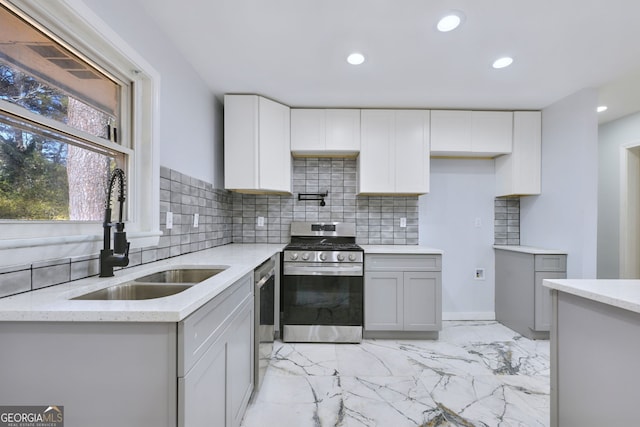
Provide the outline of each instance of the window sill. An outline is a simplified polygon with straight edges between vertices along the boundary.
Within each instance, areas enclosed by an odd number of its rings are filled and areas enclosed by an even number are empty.
[[[102,248],[103,240],[103,235],[75,235],[73,236],[60,236],[20,239],[0,240],[0,259],[2,259],[2,266],[21,265],[46,260],[99,253]],[[126,234],[132,248],[143,248],[157,246],[162,232],[158,231],[144,232],[137,232],[133,231]]]

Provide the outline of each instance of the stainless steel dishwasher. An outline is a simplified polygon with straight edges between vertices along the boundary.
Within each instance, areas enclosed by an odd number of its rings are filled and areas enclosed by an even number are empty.
[[[255,336],[254,351],[254,395],[258,391],[262,382],[272,354],[275,332],[275,311],[276,263],[277,255],[275,255],[254,270],[255,285],[254,306],[255,325],[254,332]]]

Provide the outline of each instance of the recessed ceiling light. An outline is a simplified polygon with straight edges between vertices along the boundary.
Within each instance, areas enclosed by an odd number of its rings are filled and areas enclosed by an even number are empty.
[[[492,64],[493,68],[498,69],[504,68],[507,67],[512,64],[513,60],[513,58],[509,57],[503,57],[498,59]]]
[[[461,24],[463,15],[461,12],[451,12],[446,15],[439,20],[437,25],[437,29],[442,32],[446,32],[451,31],[458,27]]]
[[[358,65],[362,64],[365,60],[365,56],[360,53],[351,53],[347,58],[347,62],[350,64],[354,65]]]
[[[596,111],[599,113],[606,111],[608,108],[607,106],[601,105],[603,106],[598,106]]]

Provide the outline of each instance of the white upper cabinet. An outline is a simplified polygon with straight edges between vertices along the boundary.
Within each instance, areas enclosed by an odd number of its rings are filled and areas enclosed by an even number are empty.
[[[430,132],[431,144],[431,151],[434,155],[442,153],[450,153],[471,152],[471,124],[472,120],[471,115],[472,111],[438,110],[431,110],[431,128]]]
[[[537,111],[530,112],[514,112],[513,141],[513,148],[512,153],[495,159],[496,188],[496,196],[537,195],[541,193],[541,112]]]
[[[312,155],[355,156],[360,150],[360,110],[356,109],[291,109],[291,151],[293,155]]]
[[[471,131],[472,137],[472,152],[482,155],[492,156],[511,153],[512,149],[513,117],[513,112],[481,111],[473,111]]]
[[[436,156],[469,157],[493,157],[511,152],[512,142],[513,112],[491,111],[431,110],[431,155]]]
[[[359,157],[359,194],[424,194],[429,192],[429,110],[361,110],[361,149]]]
[[[287,106],[256,95],[225,95],[224,117],[225,151],[225,188],[234,191],[254,193],[291,193],[290,112]]]

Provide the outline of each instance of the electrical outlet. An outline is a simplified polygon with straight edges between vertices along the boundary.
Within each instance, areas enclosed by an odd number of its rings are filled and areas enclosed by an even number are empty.
[[[169,211],[166,214],[166,229],[172,229],[173,227],[173,213]]]
[[[198,228],[199,224],[199,214],[197,213],[194,214],[193,222],[193,226],[194,228]]]
[[[257,219],[257,226],[260,227],[264,227],[264,217],[260,216],[258,216]]]
[[[483,268],[476,268],[474,278],[477,280],[485,280],[485,269]]]
[[[406,221],[406,217],[402,217],[401,219],[400,217],[400,227],[402,228],[406,228],[407,224]]]

